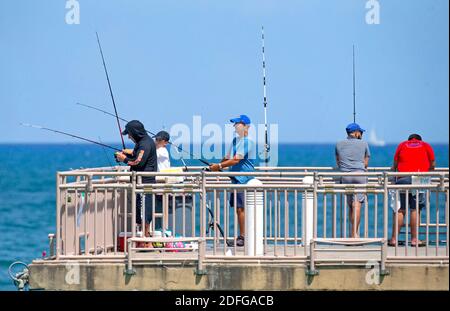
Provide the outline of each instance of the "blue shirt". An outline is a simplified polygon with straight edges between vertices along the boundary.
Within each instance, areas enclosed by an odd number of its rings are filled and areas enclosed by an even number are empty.
[[[228,156],[231,159],[235,157],[235,155],[239,155],[243,158],[235,165],[230,167],[230,172],[251,172],[255,171],[253,161],[256,157],[255,158],[256,151],[254,142],[246,137],[234,137],[233,141],[229,151]],[[233,176],[232,183],[237,184],[246,184],[250,180],[254,178],[253,176]]]

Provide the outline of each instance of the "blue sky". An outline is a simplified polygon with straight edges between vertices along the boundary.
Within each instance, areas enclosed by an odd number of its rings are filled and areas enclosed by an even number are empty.
[[[204,123],[225,124],[229,118],[242,113],[248,114],[255,123],[263,123],[261,49],[260,29],[264,24],[266,37],[268,121],[279,125],[279,142],[332,143],[346,136],[344,128],[352,119],[352,44],[356,45],[356,68],[357,122],[367,129],[376,129],[377,135],[388,142],[396,143],[405,139],[411,132],[418,132],[426,141],[449,143],[449,81],[448,0],[380,0],[380,25],[366,24],[366,0],[240,1],[206,1],[80,0],[80,25],[66,25],[66,0],[1,0],[0,5],[0,142],[66,142],[74,139],[20,126],[20,122],[38,124],[109,142],[120,142],[114,118],[74,105],[78,102],[113,111],[94,32],[99,31],[119,114],[125,118],[142,120],[148,129],[155,132],[178,123],[192,124],[193,115],[200,115]]]

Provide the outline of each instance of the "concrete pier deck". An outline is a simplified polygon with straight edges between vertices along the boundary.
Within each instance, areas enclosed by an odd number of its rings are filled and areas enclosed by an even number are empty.
[[[448,167],[431,172],[414,173],[414,177],[421,182],[409,185],[399,185],[392,182],[395,178],[409,173],[390,172],[388,168],[372,168],[367,172],[351,173],[367,177],[367,184],[342,184],[335,181],[349,173],[335,172],[332,168],[268,167],[245,173],[259,179],[263,183],[258,185],[238,185],[230,183],[230,177],[242,173],[230,172],[206,172],[196,167],[182,173],[171,173],[171,177],[180,177],[184,182],[167,181],[155,184],[142,184],[142,176],[165,176],[170,173],[128,172],[120,167],[112,168],[97,168],[57,173],[56,206],[56,231],[49,235],[49,253],[51,258],[34,260],[29,266],[29,287],[35,290],[284,290],[293,291],[316,290],[449,290],[449,205],[450,200]],[[419,211],[419,224],[414,232],[406,225],[396,237],[407,246],[389,247],[386,242],[399,225],[393,209],[395,199],[407,194],[425,198],[425,204],[420,211],[418,205],[406,209],[405,221],[410,224],[411,213]],[[235,238],[242,228],[238,230],[236,213],[229,203],[230,193],[242,192],[245,200],[246,225],[245,248],[224,247],[224,239]],[[360,230],[352,238],[347,198],[359,193],[365,196],[365,202],[361,208]],[[142,228],[137,225],[138,211],[138,198],[151,201],[155,209],[145,239]],[[413,234],[426,243],[427,247],[410,247]],[[153,243],[168,247],[167,251],[156,248],[138,248],[142,243]],[[178,242],[193,246],[191,250],[173,252]],[[162,212],[155,211],[158,205]]]
[[[30,288],[50,290],[288,290],[292,291],[305,290],[449,290],[449,271],[448,260],[440,260],[421,262],[416,259],[425,257],[426,247],[417,248],[418,256],[411,256],[411,261],[403,257],[401,261],[395,259],[395,247],[388,247],[387,268],[389,275],[380,276],[378,264],[379,252],[359,252],[367,246],[339,247],[338,257],[334,246],[327,246],[327,250],[318,254],[317,275],[308,275],[308,259],[304,255],[304,250],[301,245],[297,250],[298,255],[294,256],[293,248],[289,249],[288,256],[267,256],[260,260],[245,256],[242,249],[233,254],[233,258],[228,260],[226,256],[220,256],[224,250],[217,247],[215,257],[211,246],[207,248],[204,265],[204,273],[197,272],[197,253],[192,251],[165,253],[163,258],[159,252],[137,252],[133,260],[134,275],[126,275],[126,260],[124,255],[107,255],[100,258],[86,258],[75,261],[71,259],[51,260],[35,260],[30,266]],[[439,247],[438,256],[445,256],[446,247]],[[405,247],[398,247],[397,256],[405,252]],[[415,255],[416,248],[408,247],[407,252]],[[284,246],[278,246],[277,253],[283,254]],[[429,248],[429,253],[436,248]]]

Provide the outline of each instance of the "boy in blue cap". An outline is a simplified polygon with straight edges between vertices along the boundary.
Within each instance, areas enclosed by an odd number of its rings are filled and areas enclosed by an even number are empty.
[[[230,147],[229,151],[219,164],[213,164],[209,167],[211,171],[219,171],[225,168],[229,167],[231,172],[253,172],[254,168],[253,159],[255,159],[255,146],[253,141],[248,138],[248,132],[251,122],[249,117],[245,115],[241,115],[238,117],[230,120],[234,125],[235,130],[238,136],[234,138]],[[240,233],[236,241],[236,246],[244,246],[245,224],[245,198],[243,192],[236,192],[236,198],[234,197],[234,193],[231,193],[229,203],[230,201],[230,206],[235,207],[237,213]],[[255,177],[251,176],[233,176],[232,181],[233,184],[245,184]],[[233,245],[232,241],[226,241],[229,246]],[[234,205],[236,200],[236,207]]]
[[[337,165],[340,171],[345,172],[366,172],[368,165],[370,155],[370,151],[367,142],[363,141],[362,137],[364,130],[356,123],[351,123],[346,127],[347,139],[337,143],[335,150],[336,160]],[[349,215],[352,227],[351,238],[359,238],[360,212],[361,206],[364,201],[364,194],[360,193],[353,195],[348,195],[347,199],[350,210]],[[367,176],[343,176],[341,180],[341,184],[367,184]]]

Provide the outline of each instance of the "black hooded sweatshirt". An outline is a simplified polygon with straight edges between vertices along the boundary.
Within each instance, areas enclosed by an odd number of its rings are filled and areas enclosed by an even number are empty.
[[[128,155],[123,162],[129,165],[131,171],[135,171],[140,172],[144,171],[147,172],[157,172],[157,160],[156,147],[154,141],[150,138],[145,129],[143,124],[136,120],[134,120],[127,123],[123,134],[129,134],[134,140],[136,144],[133,151],[133,155]],[[155,183],[155,176],[151,176],[149,177],[142,177],[142,183]]]

